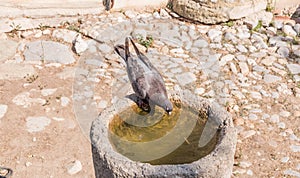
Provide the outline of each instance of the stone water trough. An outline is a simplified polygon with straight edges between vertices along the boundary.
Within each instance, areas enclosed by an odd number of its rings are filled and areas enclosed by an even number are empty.
[[[189,151],[178,156],[180,161],[182,158],[182,162],[172,162],[172,158],[158,163],[147,161],[146,157],[140,160],[136,160],[134,156],[148,152],[155,152],[153,155],[157,152],[158,148],[166,143],[175,144],[180,138],[175,136],[182,134],[186,131],[193,130],[200,124],[194,124],[192,128],[177,132],[179,122],[187,123],[192,120],[184,118],[179,116],[173,127],[161,138],[154,140],[152,146],[147,145],[149,142],[142,144],[147,144],[146,149],[139,153],[131,149],[140,148],[139,144],[136,148],[133,143],[128,145],[133,147],[124,153],[133,151],[125,157],[123,153],[119,153],[122,148],[117,151],[116,146],[118,142],[112,143],[110,136],[110,125],[115,115],[123,113],[136,104],[130,99],[124,99],[103,111],[94,121],[91,128],[91,138],[92,150],[95,173],[97,178],[104,177],[154,177],[212,177],[227,178],[231,177],[236,143],[236,131],[233,125],[231,116],[223,109],[216,104],[213,104],[207,100],[202,98],[196,97],[189,92],[184,91],[179,95],[173,95],[173,105],[183,105],[187,106],[195,111],[200,111],[195,116],[203,115],[207,120],[201,125],[207,125],[200,131],[201,136],[199,142],[203,146],[212,142],[206,139],[210,139],[215,138],[216,142],[211,150],[196,160],[184,161],[185,157],[189,155]],[[193,145],[191,137],[187,136],[181,145],[174,149],[179,149],[184,145]],[[164,121],[160,121],[154,124],[158,124]],[[217,135],[217,137],[212,137],[212,135]],[[168,125],[170,121],[166,123]],[[172,147],[172,145],[167,147]]]

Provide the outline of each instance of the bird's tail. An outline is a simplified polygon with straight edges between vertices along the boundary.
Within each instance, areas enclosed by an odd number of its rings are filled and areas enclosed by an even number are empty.
[[[126,63],[127,59],[125,53],[125,46],[123,45],[116,45],[114,48],[114,49],[118,55],[122,57],[122,58]]]

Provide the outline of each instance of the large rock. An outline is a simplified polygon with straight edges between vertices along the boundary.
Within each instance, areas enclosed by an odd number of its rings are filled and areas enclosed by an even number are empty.
[[[41,40],[37,41],[31,42],[27,44],[25,49],[24,54],[25,61],[38,61],[51,63],[51,62],[64,64],[68,64],[76,62],[75,61],[75,57],[74,59],[73,54],[69,48],[69,47],[63,44],[57,42],[51,41],[46,41]]]
[[[267,0],[246,0],[242,1],[238,0],[222,0],[216,1],[210,0],[172,0],[171,4],[173,11],[186,18],[209,24],[214,24],[227,21],[233,19],[238,19],[260,11],[266,8],[267,4]]]

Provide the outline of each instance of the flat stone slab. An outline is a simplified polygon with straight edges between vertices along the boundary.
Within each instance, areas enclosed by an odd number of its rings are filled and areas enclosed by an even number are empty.
[[[34,68],[30,65],[19,64],[11,63],[3,63],[5,64],[0,64],[0,80],[15,80],[22,79],[26,76],[28,75],[32,75],[36,73]]]
[[[239,19],[260,11],[266,8],[267,4],[267,0],[247,0],[243,1],[235,0],[228,0],[210,1],[188,0],[180,0],[176,1],[172,1],[172,7],[173,11],[186,18],[209,24],[214,24],[227,21],[233,19]]]
[[[17,46],[18,46],[18,43],[16,41],[10,40],[1,40],[0,43],[0,62],[5,61],[8,59],[9,59],[15,55]]]
[[[50,41],[46,41],[38,40],[40,41],[36,41],[28,43],[25,47],[24,55],[25,61],[32,61],[51,62],[65,64],[70,64],[75,62],[75,57],[74,59],[73,54],[70,50],[69,47],[63,44],[56,42]]]
[[[108,108],[102,112],[99,116],[93,123],[91,129],[91,137],[93,157],[95,172],[97,178],[104,177],[149,177],[153,178],[166,177],[221,177],[230,178],[231,176],[233,165],[236,140],[236,132],[229,114],[218,106],[211,104],[207,100],[196,97],[186,90],[182,94],[181,100],[183,104],[187,104],[192,107],[207,110],[209,118],[207,122],[213,122],[217,123],[220,129],[220,137],[214,150],[204,157],[191,163],[181,164],[152,165],[148,163],[144,163],[136,161],[133,161],[122,155],[116,152],[109,141],[108,130],[109,123],[113,116],[134,104],[130,99],[122,100],[117,104]],[[202,135],[198,143],[200,144],[202,137]],[[160,138],[157,140],[161,140],[165,138]]]

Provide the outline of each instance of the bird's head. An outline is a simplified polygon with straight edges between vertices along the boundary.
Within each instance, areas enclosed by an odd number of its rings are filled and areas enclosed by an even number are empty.
[[[165,104],[164,109],[168,114],[169,115],[171,115],[172,109],[173,111],[173,106],[171,102],[168,100],[167,100]]]

